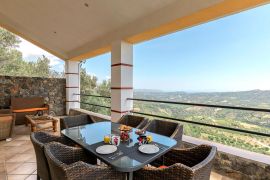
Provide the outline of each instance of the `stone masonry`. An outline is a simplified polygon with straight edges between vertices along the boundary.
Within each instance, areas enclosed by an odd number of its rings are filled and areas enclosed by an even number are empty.
[[[10,96],[19,97],[37,97],[37,96],[45,98],[45,102],[50,105],[50,110],[54,111],[58,115],[65,115],[65,110],[66,90],[65,92],[66,80],[63,78],[50,78],[30,77],[26,77],[4,76],[0,76],[0,108],[6,108],[10,106]]]

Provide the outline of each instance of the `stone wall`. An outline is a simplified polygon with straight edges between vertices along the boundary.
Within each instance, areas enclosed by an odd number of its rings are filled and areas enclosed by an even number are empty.
[[[50,107],[50,110],[54,111],[58,115],[65,115],[65,109],[66,91],[65,93],[66,80],[62,78],[50,78],[30,77],[26,77],[4,76],[0,76],[0,108],[5,108],[10,106],[10,96],[19,97],[35,97],[37,96],[46,98],[44,99]]]
[[[219,151],[216,156],[213,170],[219,173],[219,174],[223,174],[231,178],[239,180],[265,180],[270,179],[270,165],[268,164],[263,163],[244,158],[230,154],[222,152]]]

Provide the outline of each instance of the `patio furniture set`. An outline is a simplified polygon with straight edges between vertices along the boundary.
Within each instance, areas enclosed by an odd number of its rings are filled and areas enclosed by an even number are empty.
[[[208,145],[200,145],[193,148],[185,149],[180,149],[180,145],[182,140],[183,128],[181,124],[174,122],[158,120],[149,120],[143,117],[131,115],[125,115],[116,123],[108,121],[96,122],[89,115],[84,114],[73,116],[60,118],[61,136],[55,136],[45,132],[33,132],[31,135],[31,140],[34,146],[37,162],[37,176],[43,180],[62,180],[69,179],[73,180],[86,179],[165,179],[200,179],[204,180],[209,179],[213,161],[216,153],[216,148]],[[110,145],[106,144],[105,137],[113,134],[112,138],[122,130],[131,126],[129,140]],[[137,132],[145,132],[146,136],[151,138],[148,144],[141,144],[140,137]],[[107,153],[97,150],[104,146],[116,148],[115,150]],[[155,147],[156,152],[145,151],[148,147]],[[104,149],[106,151],[111,149]],[[101,161],[102,163],[96,163]]]
[[[56,133],[57,129],[57,125],[58,119],[52,116],[49,116],[49,106],[46,104],[44,104],[44,98],[42,97],[32,97],[18,98],[12,97],[11,100],[11,105],[9,109],[0,109],[0,140],[4,140],[5,139],[9,141],[11,138],[13,133],[14,125],[20,125],[25,124],[26,126],[31,125],[31,131],[33,132],[52,128]],[[38,116],[36,115],[39,111],[42,115],[43,116]],[[45,127],[44,124],[48,124]]]

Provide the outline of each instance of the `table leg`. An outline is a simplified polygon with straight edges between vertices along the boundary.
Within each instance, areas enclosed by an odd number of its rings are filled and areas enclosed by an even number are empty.
[[[25,126],[28,126],[29,122],[29,121],[26,117],[25,122]]]
[[[57,130],[57,121],[53,121],[52,124],[53,122],[53,131],[56,132]]]
[[[36,126],[35,125],[31,125],[31,130],[32,132],[36,132]]]

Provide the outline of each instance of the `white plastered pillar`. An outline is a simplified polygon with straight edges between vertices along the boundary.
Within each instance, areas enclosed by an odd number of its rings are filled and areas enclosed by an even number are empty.
[[[72,108],[80,108],[80,102],[79,104],[80,98],[80,96],[75,94],[80,94],[80,62],[76,61],[65,61],[65,67],[66,85],[66,113],[69,114],[69,110]]]
[[[112,42],[111,55],[111,120],[115,122],[119,120],[121,116],[130,111],[133,109],[133,101],[131,100],[127,100],[127,98],[133,98],[133,45],[123,41],[117,41],[113,43]]]

